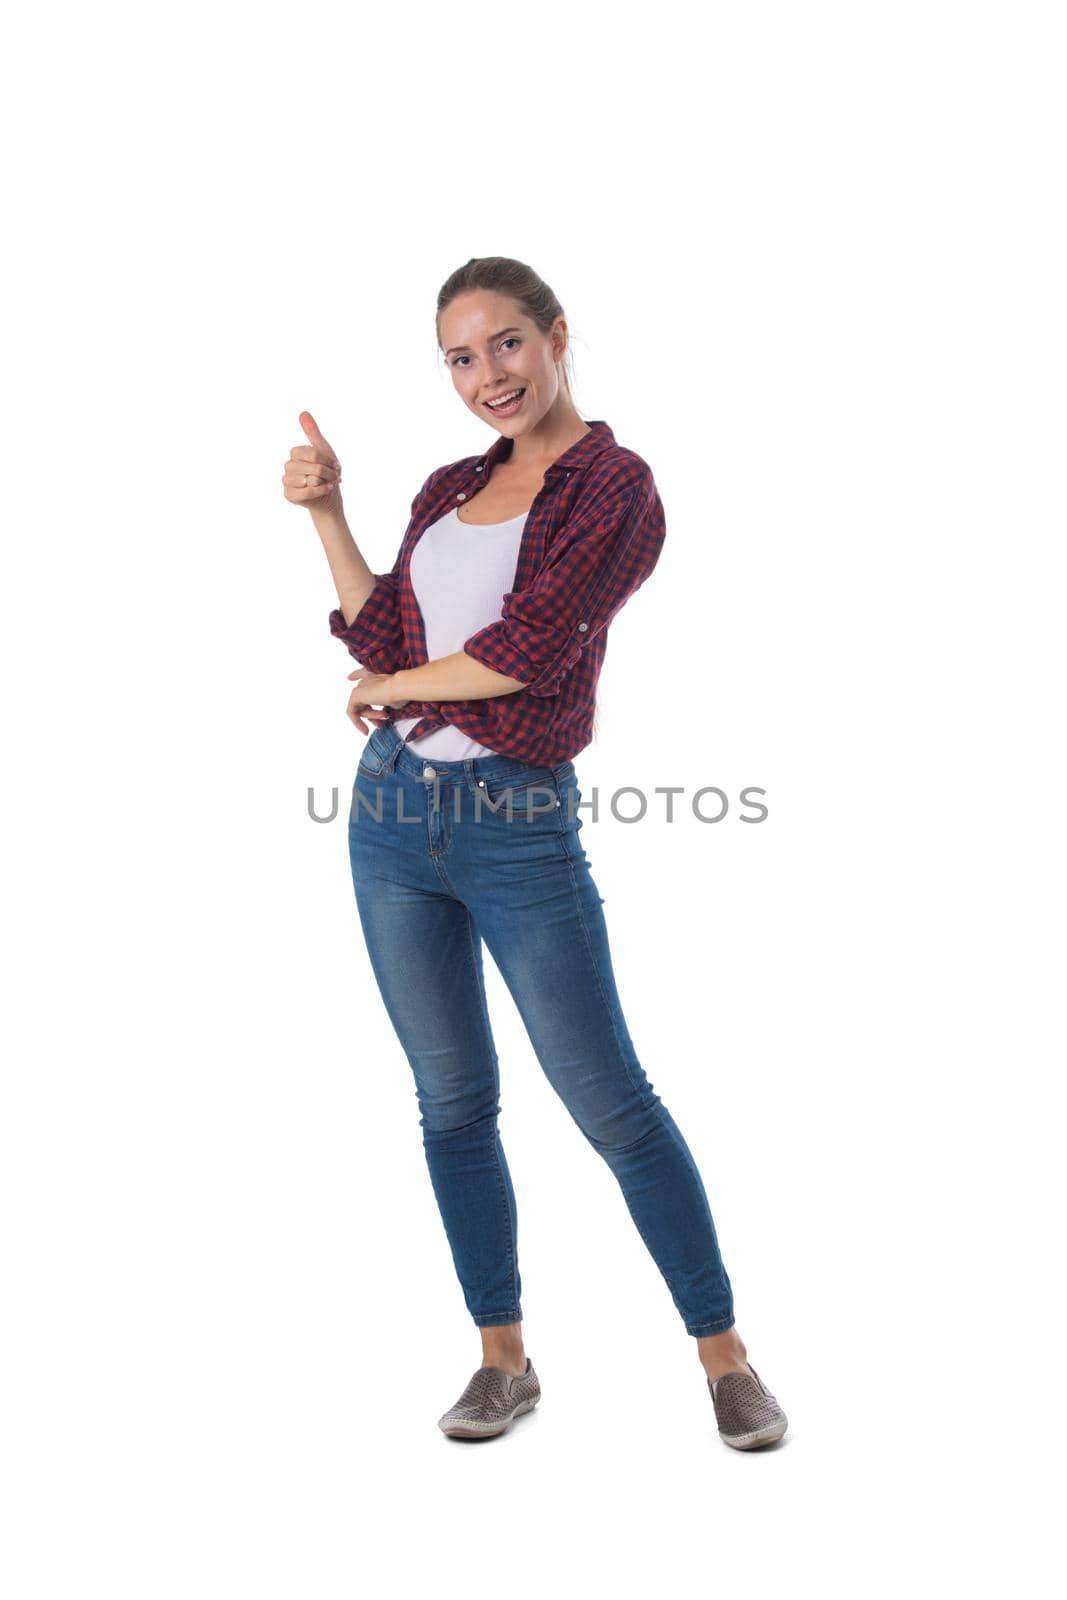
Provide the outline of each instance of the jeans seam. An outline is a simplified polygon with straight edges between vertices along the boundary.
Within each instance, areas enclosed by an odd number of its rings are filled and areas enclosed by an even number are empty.
[[[603,986],[602,976],[592,945],[576,880],[576,870],[574,860],[566,850],[561,805],[560,809],[560,839],[569,868],[575,903],[586,946],[602,1000],[607,1010],[616,1044],[622,1058],[633,1089],[639,1096],[641,1091],[633,1076],[619,1037],[614,1014]],[[650,1241],[632,1210],[627,1206],[628,1211],[651,1259],[658,1270],[660,1270]],[[602,1154],[598,1145],[598,1152]]]
[[[468,937],[468,956],[489,1052],[494,1063],[495,1095],[499,1101],[500,1087],[499,1064],[492,1036],[483,986],[478,980],[477,962],[475,956],[473,919],[469,908],[465,906]],[[514,1319],[518,1320],[519,1299],[516,1266],[517,1248],[503,1172],[500,1165],[499,1148],[499,1129],[494,1115],[493,1151],[501,1198],[503,1205],[509,1243],[509,1258],[512,1280],[513,1304],[515,1308]]]
[[[614,1012],[604,988],[602,976],[592,944],[577,884],[575,861],[566,848],[561,805],[559,809],[559,837],[569,869],[575,903],[588,955],[596,977],[598,990],[610,1021],[613,1035],[632,1087],[637,1094],[641,1094],[641,1087],[635,1079],[620,1037]]]

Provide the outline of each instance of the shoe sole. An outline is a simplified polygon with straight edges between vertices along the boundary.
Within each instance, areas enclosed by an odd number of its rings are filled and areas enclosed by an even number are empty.
[[[751,1449],[775,1442],[783,1436],[788,1427],[788,1419],[784,1418],[763,1428],[742,1434],[730,1435],[720,1433],[720,1438],[729,1446],[739,1449]]]
[[[539,1399],[528,1399],[519,1403],[509,1417],[499,1422],[481,1426],[457,1423],[446,1427],[439,1423],[442,1432],[450,1437],[477,1439],[497,1436],[506,1431],[515,1417],[531,1410],[539,1403]]]

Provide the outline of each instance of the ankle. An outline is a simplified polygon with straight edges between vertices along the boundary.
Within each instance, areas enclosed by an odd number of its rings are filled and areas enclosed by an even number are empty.
[[[495,1329],[489,1337],[483,1331],[482,1342],[482,1364],[499,1367],[512,1376],[521,1375],[525,1370],[527,1360],[521,1332],[509,1328],[503,1337]]]
[[[708,1377],[714,1382],[729,1371],[752,1372],[747,1360],[747,1349],[736,1329],[732,1327],[721,1334],[697,1339],[699,1358]]]

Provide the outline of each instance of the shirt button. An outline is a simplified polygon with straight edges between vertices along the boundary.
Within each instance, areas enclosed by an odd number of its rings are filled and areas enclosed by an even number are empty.
[[[578,632],[584,632],[588,630],[588,624],[584,622],[578,624]]]
[[[466,499],[466,493],[461,492],[456,495],[457,500],[462,501]]]
[[[476,466],[475,471],[480,473],[482,470],[482,465],[480,464]]]

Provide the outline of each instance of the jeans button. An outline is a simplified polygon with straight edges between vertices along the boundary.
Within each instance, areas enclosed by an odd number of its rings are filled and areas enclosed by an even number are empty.
[[[435,769],[430,765],[425,765],[423,771],[423,777],[427,779],[432,778],[435,774]]]

